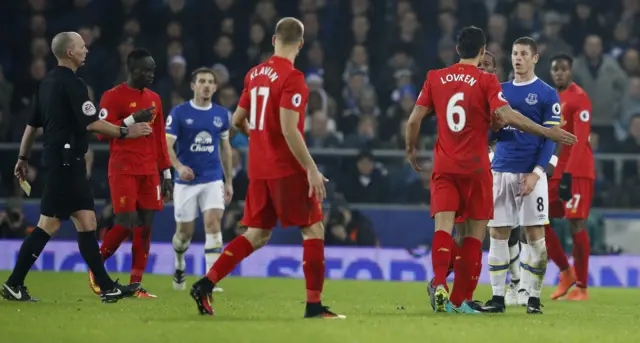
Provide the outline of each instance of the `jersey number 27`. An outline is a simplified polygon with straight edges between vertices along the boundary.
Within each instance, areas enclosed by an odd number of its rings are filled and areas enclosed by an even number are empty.
[[[460,105],[458,105],[459,102],[464,100],[464,93],[460,92],[453,94],[447,103],[446,114],[446,118],[447,124],[450,130],[454,132],[460,132],[464,129],[466,122],[466,113],[464,108]],[[455,117],[457,113],[457,122]]]
[[[264,128],[265,112],[270,92],[270,87],[253,87],[250,91],[250,106],[249,129],[254,131],[256,128],[256,121],[258,121],[258,130],[263,130]],[[262,97],[260,106],[258,106],[258,97]]]

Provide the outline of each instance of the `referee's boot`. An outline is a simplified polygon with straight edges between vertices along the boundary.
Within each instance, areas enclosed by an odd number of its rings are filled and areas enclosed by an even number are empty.
[[[101,290],[101,299],[103,303],[114,303],[123,298],[134,296],[140,287],[140,283],[135,283],[128,285],[123,285],[119,284],[116,279],[113,289],[107,290]]]
[[[19,285],[13,286],[7,284],[3,284],[0,294],[4,299],[11,301],[34,302],[38,302],[39,300],[32,297],[29,293],[27,287],[23,285]]]

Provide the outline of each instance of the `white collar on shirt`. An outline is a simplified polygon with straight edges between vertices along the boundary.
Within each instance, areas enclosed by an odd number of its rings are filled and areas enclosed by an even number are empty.
[[[209,103],[209,105],[205,107],[202,107],[195,104],[194,100],[190,100],[190,104],[193,108],[198,110],[205,111],[210,110],[212,107],[212,103]]]
[[[524,86],[529,85],[533,83],[539,79],[537,78],[539,77],[535,76],[531,80],[523,82],[520,82],[512,81],[512,84],[515,86]]]

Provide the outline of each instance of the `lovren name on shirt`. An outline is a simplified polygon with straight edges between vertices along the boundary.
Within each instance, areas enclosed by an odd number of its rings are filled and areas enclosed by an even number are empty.
[[[465,74],[447,74],[443,77],[439,77],[443,85],[444,84],[452,82],[463,82],[469,84],[470,86],[474,86],[477,81],[475,78],[469,75]]]

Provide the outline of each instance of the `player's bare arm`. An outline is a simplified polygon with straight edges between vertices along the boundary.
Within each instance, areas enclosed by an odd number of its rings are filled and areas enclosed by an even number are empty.
[[[562,150],[562,144],[556,144],[556,146],[554,150],[554,152],[545,170],[546,173],[548,178],[552,177],[555,171],[555,168],[558,162],[558,157],[559,157]]]
[[[31,153],[33,144],[37,135],[38,129],[39,128],[27,125],[20,144],[19,155],[18,160],[14,169],[14,174],[18,179],[23,180],[26,178],[28,171],[28,164],[27,162]]]
[[[528,133],[548,138],[556,142],[571,146],[577,142],[577,137],[574,135],[556,126],[549,128],[537,124],[528,118],[513,110],[509,104],[496,109],[496,115],[508,125]]]
[[[247,136],[249,136],[249,125],[247,113],[247,110],[243,108],[239,107],[238,107],[234,113],[232,119],[232,123],[233,127]]]
[[[420,128],[422,120],[432,113],[433,109],[418,105],[416,105],[412,111],[406,125],[405,140],[406,155],[413,169],[418,172],[422,171],[421,167],[417,164],[416,157],[416,147],[418,143]]]
[[[180,179],[186,181],[190,181],[194,179],[195,175],[192,169],[184,165],[178,160],[174,147],[176,140],[176,136],[170,134],[166,134],[167,147],[169,159],[172,166],[178,174]]]
[[[233,184],[232,161],[232,148],[229,139],[229,135],[227,131],[226,136],[222,136],[220,140],[220,145],[221,149],[219,150],[220,158],[222,165],[223,169],[223,173],[225,181],[224,190],[224,198],[227,205],[231,202],[233,195]]]
[[[280,107],[280,116],[281,130],[289,148],[292,153],[297,160],[303,167],[307,171],[310,185],[309,198],[313,195],[321,202],[326,196],[326,191],[324,183],[328,181],[319,171],[307,148],[302,135],[297,129],[300,115],[297,111]]]

